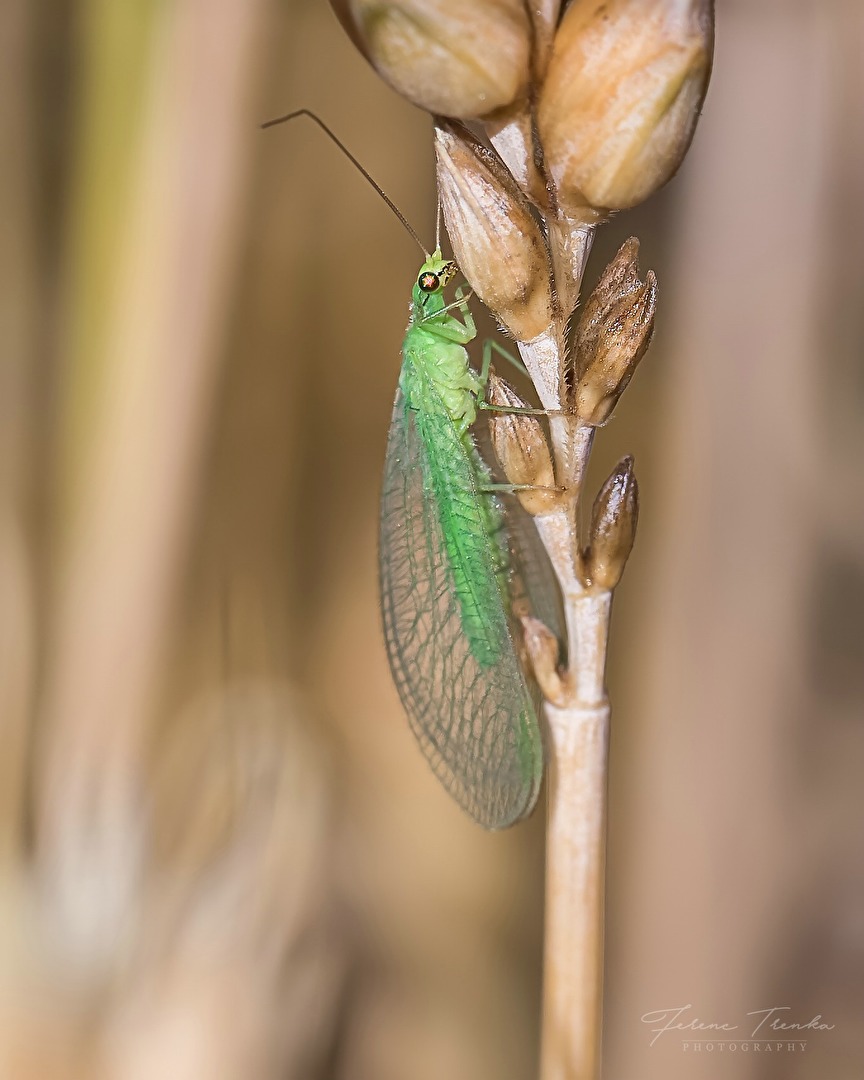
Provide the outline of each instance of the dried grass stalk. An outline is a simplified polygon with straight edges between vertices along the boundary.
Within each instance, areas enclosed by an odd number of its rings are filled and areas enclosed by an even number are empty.
[[[514,338],[544,408],[551,413],[548,445],[542,428],[499,420],[496,442],[505,474],[514,485],[553,459],[558,495],[552,504],[528,504],[561,586],[567,629],[567,663],[561,666],[555,639],[537,620],[526,620],[525,642],[545,698],[549,759],[545,968],[541,1080],[596,1080],[600,1066],[607,757],[610,710],[604,682],[611,598],[633,544],[639,497],[630,458],[619,464],[596,499],[587,545],[579,532],[585,474],[597,427],[606,422],[651,339],[658,294],[653,273],[639,278],[637,240],[628,240],[601,278],[576,325],[573,351],[568,349],[568,330],[595,230],[612,212],[639,204],[674,175],[690,143],[710,74],[714,5],[708,0],[573,0],[559,20],[556,4],[538,6],[525,38],[531,57],[512,45],[525,14],[508,3],[439,3],[421,10],[409,0],[390,0],[371,17],[365,0],[337,0],[337,12],[363,53],[389,82],[437,117],[435,139],[440,197],[454,254],[473,289]],[[489,86],[478,98],[476,73],[466,78],[463,57],[473,49]],[[418,54],[436,57],[436,79],[427,82]],[[493,150],[460,122],[480,119]],[[398,25],[410,14],[412,35],[382,32],[381,27]]]

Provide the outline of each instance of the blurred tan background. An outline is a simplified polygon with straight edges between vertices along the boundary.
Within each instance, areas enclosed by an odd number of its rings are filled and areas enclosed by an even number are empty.
[[[416,751],[387,671],[377,612],[375,553],[377,491],[416,249],[388,212],[311,124],[260,132],[260,121],[301,105],[320,111],[425,236],[435,227],[430,121],[390,92],[354,52],[323,0],[5,0],[0,11],[2,385],[0,389],[0,1078],[104,1077],[521,1080],[535,1074],[541,929],[542,815],[502,836],[482,833],[447,800]],[[864,378],[864,13],[858,0],[719,0],[716,69],[694,148],[677,180],[641,210],[616,218],[597,241],[588,280],[631,232],[661,283],[658,339],[595,452],[595,483],[624,452],[634,452],[643,493],[639,540],[615,608],[610,681],[613,702],[606,1076],[630,1080],[857,1080],[864,1069],[864,796]],[[680,1031],[653,1038],[644,1014],[691,1005],[685,1018],[755,1028],[747,1013],[785,1006],[784,1020],[805,1023],[818,1014],[834,1029],[798,1035],[806,1050],[684,1048]]]

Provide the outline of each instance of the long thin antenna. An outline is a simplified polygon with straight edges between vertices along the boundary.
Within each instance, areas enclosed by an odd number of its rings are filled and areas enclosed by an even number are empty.
[[[402,224],[424,253],[428,260],[431,256],[421,241],[417,233],[396,205],[358,160],[320,117],[310,110],[304,108],[266,122],[260,126],[264,129],[304,116],[312,120],[332,141],[352,163],[379,195]]]

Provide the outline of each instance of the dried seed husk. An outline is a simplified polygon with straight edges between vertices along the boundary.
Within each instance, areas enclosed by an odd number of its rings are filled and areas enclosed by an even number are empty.
[[[530,659],[532,670],[537,683],[546,700],[561,705],[565,703],[566,689],[559,670],[560,647],[556,638],[543,622],[531,616],[523,616],[521,620],[525,647]]]
[[[557,33],[538,107],[538,128],[559,204],[567,216],[577,217],[585,206],[611,211],[635,206],[659,189],[676,172],[690,144],[708,84],[713,46],[713,0],[574,0],[567,9]]]
[[[616,256],[609,264],[585,304],[575,331],[572,352],[573,386],[568,399],[569,405],[581,421],[593,425],[603,424],[608,418],[648,348],[653,333],[657,299],[657,284],[653,271],[647,274],[644,282],[639,279],[638,258],[639,242],[631,236],[622,246]]]
[[[480,118],[525,96],[530,74],[532,29],[529,15],[520,0],[331,0],[335,13],[356,46],[377,71],[400,94],[431,113],[466,119]]]
[[[635,539],[639,508],[638,487],[633,468],[633,458],[628,456],[621,460],[602,487],[594,503],[590,535],[590,543],[585,559],[586,572],[591,585],[611,590],[618,584]]]
[[[533,340],[553,324],[553,303],[549,259],[543,234],[531,211],[530,203],[495,151],[484,145],[463,125],[439,118],[436,123],[435,138],[439,192],[447,231],[459,266],[475,292],[507,330],[520,342]]]
[[[490,412],[490,432],[493,448],[508,482],[515,485],[531,485],[533,489],[516,492],[517,496],[524,509],[531,515],[547,513],[560,504],[562,494],[555,490],[555,478],[553,461],[543,426],[538,417],[514,412]],[[526,409],[528,405],[507,382],[494,373],[489,374],[488,403],[503,409]]]

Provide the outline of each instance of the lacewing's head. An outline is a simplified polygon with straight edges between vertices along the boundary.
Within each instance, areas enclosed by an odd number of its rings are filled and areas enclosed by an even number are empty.
[[[458,273],[458,267],[455,261],[443,258],[439,249],[427,259],[420,269],[416,284],[417,289],[423,294],[431,294],[440,292]]]
[[[419,269],[413,291],[413,304],[415,312],[428,315],[444,307],[443,290],[459,272],[455,261],[443,257],[439,249],[430,255]]]

